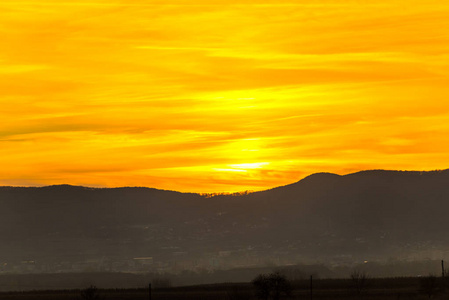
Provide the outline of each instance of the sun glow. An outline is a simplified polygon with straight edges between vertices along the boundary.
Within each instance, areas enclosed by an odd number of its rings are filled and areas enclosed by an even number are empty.
[[[449,51],[449,6],[441,1],[306,1],[185,1],[97,0],[63,1],[49,0],[9,1],[0,2],[0,145],[0,185],[42,185],[67,183],[94,186],[145,186],[190,192],[229,192],[245,190],[260,190],[294,182],[311,173],[325,171],[343,174],[364,169],[430,170],[449,168]]]
[[[229,165],[233,168],[240,169],[259,169],[270,164],[267,162],[261,162],[259,163],[251,163],[237,164]]]

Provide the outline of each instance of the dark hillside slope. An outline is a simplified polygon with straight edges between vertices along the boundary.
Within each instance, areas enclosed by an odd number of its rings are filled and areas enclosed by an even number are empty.
[[[24,259],[59,259],[78,260],[87,257],[130,257],[150,255],[162,259],[170,259],[166,249],[170,247],[186,253],[193,259],[214,251],[244,249],[261,249],[253,255],[276,256],[280,250],[294,258],[297,253],[304,257],[312,257],[340,255],[370,255],[376,257],[387,257],[409,251],[424,251],[427,244],[444,249],[449,246],[449,171],[417,172],[375,171],[360,172],[343,176],[326,173],[314,174],[294,184],[241,196],[219,196],[208,198],[195,194],[189,194],[145,188],[129,188],[97,189],[64,185],[38,188],[0,187],[0,250],[5,258]]]

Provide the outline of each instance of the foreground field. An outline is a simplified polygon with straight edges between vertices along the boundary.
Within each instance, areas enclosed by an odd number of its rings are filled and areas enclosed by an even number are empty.
[[[367,286],[361,290],[357,291],[352,280],[346,279],[332,279],[314,280],[312,294],[313,300],[342,299],[386,300],[409,299],[417,300],[424,299],[449,299],[449,289],[445,289],[442,280],[438,279],[435,285],[430,287],[426,285],[423,278],[377,278],[367,280]],[[256,299],[254,287],[248,283],[240,284],[219,284],[157,289],[152,291],[152,300],[249,300]],[[55,290],[49,291],[7,292],[0,293],[0,299],[5,300],[69,300],[82,299],[80,290]],[[126,299],[133,300],[149,300],[149,289],[141,289],[98,289],[99,299],[112,300]],[[310,280],[294,282],[292,296],[288,299],[311,299]]]

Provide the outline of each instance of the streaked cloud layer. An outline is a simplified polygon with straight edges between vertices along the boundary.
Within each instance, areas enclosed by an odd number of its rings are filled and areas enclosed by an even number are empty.
[[[259,190],[294,182],[311,173],[325,171],[343,174],[363,169],[401,169],[426,170],[449,168],[449,5],[435,1],[239,1],[115,1],[7,1],[0,2],[0,143],[0,185],[41,185],[66,183],[94,186],[144,186],[183,191],[207,192]]]

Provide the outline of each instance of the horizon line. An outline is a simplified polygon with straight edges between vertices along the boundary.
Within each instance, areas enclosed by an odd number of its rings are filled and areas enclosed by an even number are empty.
[[[89,185],[76,185],[68,183],[59,184],[41,185],[0,185],[0,188],[36,188],[59,187],[65,186],[82,188],[91,189],[113,189],[134,188],[151,189],[160,191],[181,193],[184,194],[196,194],[202,196],[209,197],[224,195],[239,195],[250,194],[258,192],[262,192],[272,190],[278,188],[284,187],[298,183],[305,179],[314,175],[325,174],[340,176],[347,176],[367,172],[373,172],[377,171],[390,172],[418,173],[425,173],[440,172],[449,171],[449,167],[445,169],[421,170],[405,170],[383,169],[372,169],[360,170],[355,172],[343,174],[339,174],[330,172],[318,172],[309,174],[305,176],[297,181],[283,185],[273,187],[260,190],[242,190],[230,192],[185,192],[181,191],[164,189],[155,187],[145,186],[117,186],[113,187]]]

